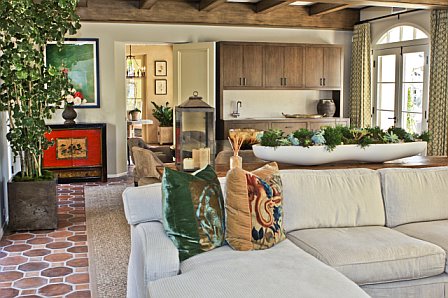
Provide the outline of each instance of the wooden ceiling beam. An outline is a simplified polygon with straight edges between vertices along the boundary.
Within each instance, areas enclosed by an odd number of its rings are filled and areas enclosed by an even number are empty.
[[[350,7],[350,5],[348,4],[341,4],[321,3],[317,3],[310,6],[309,7],[309,15],[312,16],[318,16],[323,15],[341,10]]]
[[[88,0],[79,0],[77,6],[78,7],[87,7],[87,4]]]
[[[372,6],[389,7],[398,7],[418,9],[443,8],[448,8],[448,0],[388,0],[375,0],[371,1],[357,0],[339,0],[335,1],[325,0],[319,0],[320,3],[337,4],[360,5]]]
[[[155,5],[158,0],[139,0],[139,8],[141,9],[145,9],[149,10],[150,9]]]
[[[261,0],[261,1],[255,4],[255,8],[254,11],[258,13],[267,13],[280,8],[289,4],[295,1],[296,0]]]
[[[225,3],[227,1],[223,0],[200,0],[199,5],[199,10],[202,11],[210,11]]]
[[[167,0],[159,1],[150,10],[144,9],[139,9],[139,1],[133,0],[89,0],[89,7],[78,7],[77,12],[82,21],[103,22],[124,22],[143,23],[176,24],[216,25],[225,26],[251,26],[266,27],[299,28],[333,29],[338,30],[352,30],[355,23],[359,22],[359,11],[351,9],[342,10],[334,13],[331,18],[325,18],[309,16],[307,7],[286,5],[269,13],[263,14],[255,13],[253,5],[225,2],[219,8],[208,12],[198,10],[198,1]]]

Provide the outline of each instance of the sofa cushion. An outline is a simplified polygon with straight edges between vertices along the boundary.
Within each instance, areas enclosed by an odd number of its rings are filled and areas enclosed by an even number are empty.
[[[286,240],[267,250],[241,251],[232,250],[229,246],[224,246],[203,254],[197,255],[183,262],[180,275],[173,277],[158,280],[149,284],[149,297],[193,297],[197,298],[220,297],[297,297],[308,298],[342,297],[346,298],[351,297],[357,298],[368,297],[362,290],[351,281],[332,268],[320,262],[287,240]]]
[[[386,212],[386,226],[393,227],[407,223],[424,221],[448,219],[448,197],[447,193],[448,187],[448,167],[434,167],[436,168],[414,169],[385,169],[379,170],[381,175],[384,200]]]
[[[168,236],[179,250],[179,256],[182,261],[199,253],[213,249],[222,245],[225,240],[224,233],[225,225],[223,196],[220,183],[213,168],[209,165],[192,175],[182,172],[173,170],[166,168],[163,175],[162,181],[163,223]]]
[[[443,220],[441,221],[435,221],[415,223],[408,224],[399,226],[394,229],[412,237],[426,241],[437,245],[444,249],[448,256],[448,220]],[[445,270],[448,274],[448,257],[446,263],[446,268]]]
[[[328,170],[324,171],[310,170],[294,170],[280,171],[284,187],[284,225],[287,232],[300,229],[313,228],[342,227],[376,225],[384,225],[385,219],[379,174],[375,171],[366,169],[352,169],[348,170]]]
[[[365,285],[360,287],[372,297],[409,298],[411,297],[416,298],[444,298],[448,297],[448,274],[442,274],[437,276],[407,281],[402,281],[378,284]]]
[[[226,240],[233,249],[240,250],[265,249],[271,247],[286,238],[283,226],[282,217],[282,184],[277,164],[271,163],[251,172],[238,168],[234,168],[227,173],[226,198]]]
[[[385,227],[372,226],[370,227],[338,228],[310,229],[291,232],[287,235],[290,240],[303,249],[325,263],[333,267],[355,282],[360,285],[415,279],[441,274],[445,269],[445,252],[439,247],[433,244],[416,239]]]

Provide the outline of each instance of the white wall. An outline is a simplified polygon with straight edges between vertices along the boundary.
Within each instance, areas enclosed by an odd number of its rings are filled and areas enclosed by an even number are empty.
[[[419,11],[402,14],[398,17],[397,15],[391,16],[380,20],[372,21],[371,24],[371,30],[372,44],[375,44],[383,34],[393,27],[401,25],[411,25],[416,27],[420,29],[427,34],[430,35],[430,17],[431,13],[428,9],[423,11]],[[386,15],[386,14],[390,13],[390,9],[377,7],[374,7],[361,10],[361,20],[370,19]]]
[[[0,112],[0,200],[4,201],[6,205],[6,212],[7,210],[7,183],[11,176],[10,169],[9,152],[8,143],[6,139],[7,127],[6,122],[7,116],[6,112]],[[2,227],[5,223],[1,221],[1,215],[0,217],[0,240],[4,232],[3,231]],[[1,208],[0,212],[2,212]]]
[[[344,45],[345,63],[344,87],[348,91],[352,32],[348,31],[296,29],[206,26],[179,25],[129,24],[106,23],[97,23],[83,22],[81,28],[76,37],[99,38],[100,87],[101,109],[78,109],[78,121],[87,122],[107,122],[108,171],[111,175],[126,173],[126,117],[125,94],[125,44],[134,43],[179,43],[209,41],[246,41],[337,44]],[[58,111],[51,123],[62,123],[61,115],[62,111]],[[348,95],[346,91],[344,95],[346,107]]]

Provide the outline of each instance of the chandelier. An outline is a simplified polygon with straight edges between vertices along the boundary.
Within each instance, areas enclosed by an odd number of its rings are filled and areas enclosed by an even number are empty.
[[[146,72],[146,68],[145,66],[141,67],[140,66],[137,61],[135,56],[133,55],[132,54],[132,49],[130,44],[129,49],[130,47],[129,55],[126,56],[126,77],[129,78],[138,78],[145,77]]]

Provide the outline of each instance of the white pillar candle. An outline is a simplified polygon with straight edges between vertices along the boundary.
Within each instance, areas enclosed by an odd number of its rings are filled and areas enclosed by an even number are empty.
[[[186,170],[190,170],[194,169],[194,163],[193,158],[185,158],[183,161],[183,169]]]

